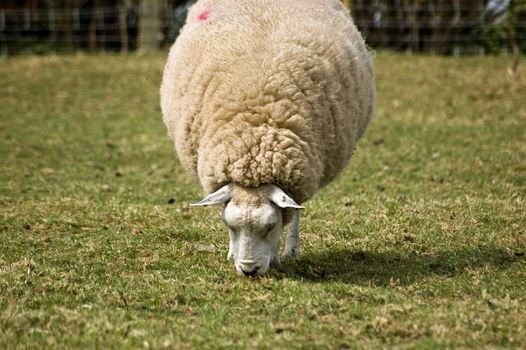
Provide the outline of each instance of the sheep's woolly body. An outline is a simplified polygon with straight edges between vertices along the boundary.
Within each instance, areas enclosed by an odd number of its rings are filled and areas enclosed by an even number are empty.
[[[273,183],[281,187],[300,203],[309,199],[323,186],[329,183],[347,164],[358,140],[364,132],[372,116],[375,98],[374,76],[371,58],[360,35],[347,12],[338,0],[200,0],[191,10],[186,24],[170,52],[161,89],[161,102],[165,123],[175,142],[179,157],[184,166],[197,174],[205,192],[210,193],[231,182],[250,187]]]

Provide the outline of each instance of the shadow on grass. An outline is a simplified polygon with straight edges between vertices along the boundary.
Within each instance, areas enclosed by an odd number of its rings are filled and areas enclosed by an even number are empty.
[[[295,260],[286,262],[282,271],[278,274],[283,277],[294,278],[316,282],[335,281],[351,284],[366,285],[387,286],[394,282],[401,285],[409,285],[423,278],[435,276],[446,278],[453,277],[468,270],[476,270],[486,266],[498,270],[506,269],[511,265],[524,259],[523,253],[510,254],[503,248],[475,247],[459,250],[443,251],[432,254],[421,254],[414,252],[407,253],[347,250],[325,250],[318,252],[304,254]]]

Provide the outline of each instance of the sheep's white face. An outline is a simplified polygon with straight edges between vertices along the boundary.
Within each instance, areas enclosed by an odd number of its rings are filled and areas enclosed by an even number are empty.
[[[271,264],[279,264],[279,244],[280,236],[283,226],[283,216],[280,208],[270,203],[261,205],[255,207],[247,203],[241,203],[237,204],[231,200],[226,206],[222,214],[222,218],[229,231],[230,241],[229,258],[234,260],[237,273],[241,275],[254,276],[260,276],[266,274]]]
[[[264,275],[272,264],[279,265],[279,247],[280,235],[283,228],[283,209],[288,208],[303,209],[282,190],[274,185],[262,185],[256,188],[247,188],[234,184],[229,184],[218,190],[192,206],[202,206],[226,204],[222,214],[222,219],[228,229],[230,237],[230,246],[228,258],[234,260],[237,273],[241,275],[252,276],[259,276]]]

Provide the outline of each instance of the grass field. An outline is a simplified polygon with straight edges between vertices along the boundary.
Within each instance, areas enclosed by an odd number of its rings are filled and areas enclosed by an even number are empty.
[[[179,348],[415,348],[526,348],[526,66],[512,79],[508,74],[509,58],[444,58],[381,54],[376,59],[379,98],[376,117],[344,174],[307,204],[302,225],[302,256],[262,279],[237,278],[232,263],[225,260],[229,242],[216,208],[190,210],[187,204],[202,197],[200,187],[179,165],[161,119],[157,93],[165,56],[106,56],[28,57],[0,60],[0,348]]]

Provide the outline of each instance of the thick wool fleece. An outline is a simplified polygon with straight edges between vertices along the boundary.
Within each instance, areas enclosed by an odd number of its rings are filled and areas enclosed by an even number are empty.
[[[322,187],[335,178],[348,162],[358,140],[364,132],[372,116],[375,99],[374,75],[371,57],[362,38],[342,4],[337,0],[200,0],[192,7],[186,24],[170,52],[161,89],[161,102],[165,123],[175,142],[178,155],[184,166],[197,174],[205,192],[210,193],[231,182],[250,187],[271,183],[278,185],[300,203],[310,198]]]

